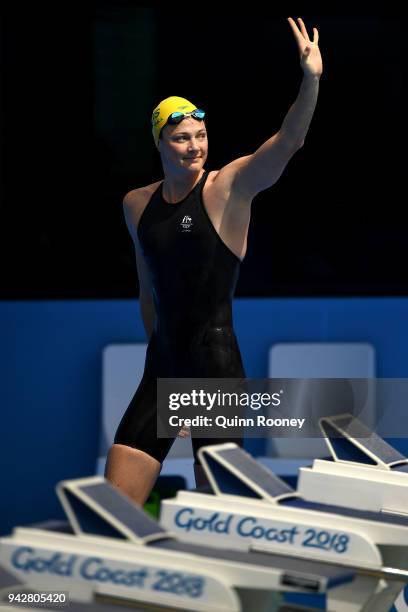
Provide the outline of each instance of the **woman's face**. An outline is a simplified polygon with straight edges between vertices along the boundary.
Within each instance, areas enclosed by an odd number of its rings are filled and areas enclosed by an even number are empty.
[[[163,128],[158,147],[162,160],[163,166],[167,169],[191,171],[195,173],[201,170],[207,158],[208,150],[208,144],[206,128],[204,121],[199,121],[190,117],[187,117],[178,124],[174,125],[167,125]]]

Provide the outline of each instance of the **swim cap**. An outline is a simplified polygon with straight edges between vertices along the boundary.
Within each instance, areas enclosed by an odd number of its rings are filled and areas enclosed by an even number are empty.
[[[153,136],[156,146],[158,145],[159,138],[161,130],[166,124],[168,119],[173,112],[182,112],[187,113],[195,110],[198,108],[186,99],[175,96],[171,96],[160,102],[153,111],[152,116],[152,128]]]

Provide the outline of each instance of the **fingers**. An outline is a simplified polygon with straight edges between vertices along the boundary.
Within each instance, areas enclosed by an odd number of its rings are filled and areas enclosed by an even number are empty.
[[[307,30],[303,21],[300,17],[297,19],[299,24],[298,26],[294,20],[291,17],[287,18],[290,25],[294,34],[298,41],[302,39],[302,35],[306,42],[313,42],[314,44],[318,44],[319,36],[317,28],[313,27],[313,41],[310,40]],[[298,31],[300,27],[300,32]]]
[[[183,426],[181,430],[178,433],[178,437],[185,438],[190,436],[190,428],[186,426]]]
[[[302,40],[302,37],[295,22],[292,18],[291,19],[289,16],[288,21],[295,36],[299,44]]]
[[[298,18],[298,20],[300,27],[302,33],[306,41],[310,42],[309,36],[306,29],[305,25],[302,19],[300,18]]]

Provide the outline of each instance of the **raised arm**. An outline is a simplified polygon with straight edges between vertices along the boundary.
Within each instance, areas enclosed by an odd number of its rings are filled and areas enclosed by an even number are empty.
[[[319,86],[319,82],[323,69],[322,59],[318,45],[319,35],[317,29],[313,27],[313,40],[310,39],[303,21],[299,18],[299,27],[292,18],[287,18],[291,27],[297,43],[300,56],[300,61],[304,74],[297,99],[289,110],[279,131],[259,147],[256,152],[225,167],[226,171],[235,172],[233,188],[238,200],[251,200],[259,192],[273,185],[280,177],[288,162],[294,154],[303,144],[311,122],[317,101]]]

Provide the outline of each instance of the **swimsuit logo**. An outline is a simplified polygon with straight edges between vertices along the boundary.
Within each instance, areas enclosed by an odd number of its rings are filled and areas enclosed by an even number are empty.
[[[180,224],[182,228],[182,232],[191,232],[191,226],[193,225],[191,216],[185,215],[182,220]]]

